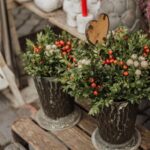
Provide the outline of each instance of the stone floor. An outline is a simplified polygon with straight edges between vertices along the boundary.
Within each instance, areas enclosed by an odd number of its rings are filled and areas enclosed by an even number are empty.
[[[0,150],[12,150],[17,150],[17,148],[15,149],[15,148],[13,149],[13,147],[17,147],[18,146],[19,147],[18,150],[24,150],[21,146],[14,144],[13,137],[11,133],[11,126],[13,122],[21,117],[23,117],[30,116],[31,114],[31,113],[27,107],[28,106],[23,106],[22,108],[16,109],[12,108],[10,104],[10,101],[0,93]],[[6,146],[11,145],[8,147]]]
[[[12,108],[10,104],[8,99],[6,99],[1,93],[0,96],[0,150],[16,150],[11,148],[14,147],[20,147],[15,149],[21,150],[25,150],[24,148],[15,144],[10,144],[13,143],[13,138],[11,134],[11,130],[10,127],[13,122],[18,118],[23,116],[27,116],[31,113],[24,108],[16,109]],[[13,12],[16,23],[17,32],[19,37],[22,37],[38,31],[42,29],[47,25],[49,25],[49,23],[43,19],[37,16],[24,8],[18,7],[18,8],[13,11],[15,12]],[[140,106],[140,110],[139,114],[137,118],[137,124],[140,124],[144,126],[148,129],[150,130],[150,102],[146,101],[144,101]]]

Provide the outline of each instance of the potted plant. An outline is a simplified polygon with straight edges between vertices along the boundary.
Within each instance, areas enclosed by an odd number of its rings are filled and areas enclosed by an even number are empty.
[[[81,59],[79,54],[78,67],[71,68],[71,69],[64,73],[64,78],[62,79],[66,84],[63,89],[67,91],[73,96],[90,100],[91,104],[91,108],[88,114],[94,115],[97,119],[98,127],[93,134],[92,139],[94,146],[98,149],[107,149],[111,150],[115,149],[122,150],[127,150],[131,149],[136,150],[140,143],[140,135],[138,131],[135,127],[135,123],[137,112],[138,105],[142,100],[146,98],[150,98],[150,86],[149,88],[150,80],[150,42],[146,35],[143,34],[142,31],[131,33],[124,27],[119,27],[114,31],[109,34],[105,43],[95,46],[90,47],[91,50],[90,55],[88,49],[82,52],[85,59]]]
[[[80,112],[79,110],[75,108],[74,102],[74,98],[62,91],[62,86],[60,82],[59,83],[59,78],[64,71],[65,71],[67,67],[65,62],[64,59],[67,55],[71,55],[73,47],[73,45],[76,41],[72,42],[67,40],[67,35],[58,36],[54,34],[54,33],[50,28],[46,28],[42,34],[42,32],[38,34],[37,33],[37,38],[35,42],[33,42],[29,40],[27,40],[27,50],[23,57],[24,59],[25,69],[28,74],[34,77],[35,84],[40,98],[41,106],[42,109],[37,113],[36,118],[37,122],[44,128],[48,130],[57,130],[72,126],[76,124],[79,121],[80,117]],[[62,39],[66,38],[65,40]]]

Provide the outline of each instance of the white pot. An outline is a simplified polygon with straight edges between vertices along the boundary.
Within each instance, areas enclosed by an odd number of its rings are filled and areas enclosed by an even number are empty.
[[[61,7],[62,7],[63,1],[64,0],[34,0],[34,2],[36,5],[38,7],[42,10],[46,12],[51,12]]]
[[[81,15],[83,14],[79,14],[78,16],[77,14],[77,29],[79,33],[84,34],[85,34],[85,31],[87,23],[93,19],[95,17],[91,14],[90,14],[87,16],[85,17]]]

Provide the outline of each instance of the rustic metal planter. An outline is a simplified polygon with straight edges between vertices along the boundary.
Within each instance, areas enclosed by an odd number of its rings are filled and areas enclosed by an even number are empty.
[[[92,141],[96,149],[107,150],[131,150],[136,150],[140,144],[141,138],[139,133],[137,129],[135,129],[135,124],[137,113],[137,105],[132,105],[127,102],[115,102],[117,103],[113,103],[110,107],[106,108],[103,109],[99,115],[98,113],[97,119],[98,123],[98,127],[94,132],[92,137]]]
[[[50,130],[60,130],[65,128],[70,127],[76,124],[80,119],[81,114],[79,110],[80,109],[75,108],[74,102],[74,98],[63,92],[61,85],[55,78],[41,77],[35,77],[34,79],[36,88],[38,92],[40,99],[41,106],[41,110],[39,110],[36,116],[36,120],[39,124],[39,125],[45,129]]]

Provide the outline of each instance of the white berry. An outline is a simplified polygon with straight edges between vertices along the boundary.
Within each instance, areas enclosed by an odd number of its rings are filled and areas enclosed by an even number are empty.
[[[137,69],[135,72],[136,75],[139,76],[142,74],[141,70]]]
[[[146,61],[142,61],[141,64],[142,69],[143,68],[147,68],[148,66],[148,62]]]
[[[51,49],[51,45],[46,45],[46,50],[50,50]]]
[[[128,67],[129,66],[133,65],[133,63],[134,63],[132,59],[128,59],[127,62]]]
[[[138,59],[137,58],[137,54],[134,54],[130,57],[134,60]]]
[[[52,45],[52,48],[55,49],[58,47],[56,45]]]
[[[145,59],[145,57],[141,56],[137,59],[139,59],[139,61],[144,61]]]
[[[140,65],[138,61],[134,61],[134,65],[135,67],[139,67],[139,65]]]

